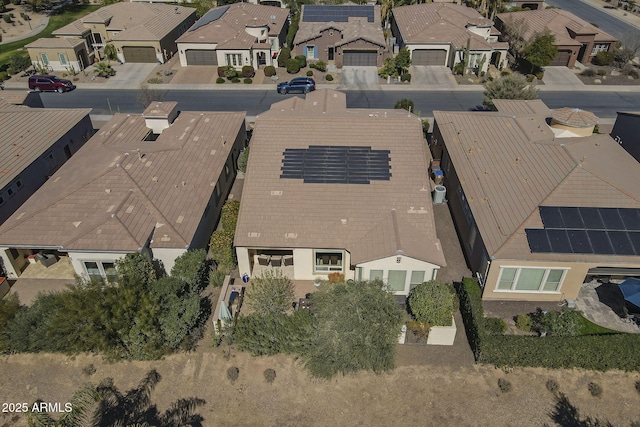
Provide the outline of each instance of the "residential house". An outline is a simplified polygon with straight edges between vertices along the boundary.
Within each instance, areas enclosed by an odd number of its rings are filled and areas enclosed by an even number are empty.
[[[500,70],[506,65],[507,43],[498,41],[499,33],[491,20],[485,18],[474,9],[461,5],[442,3],[425,3],[394,8],[391,27],[397,46],[407,47],[411,54],[412,65],[446,66],[452,69],[459,63],[464,62],[466,50],[468,46],[468,69],[478,73],[487,72],[490,63]]]
[[[483,300],[559,301],[576,299],[583,283],[595,277],[622,278],[640,275],[640,166],[610,135],[592,133],[598,118],[591,113],[570,107],[550,111],[542,101],[494,100],[497,112],[456,112],[434,111],[435,122],[431,149],[435,158],[440,158],[449,205],[468,264],[483,284]]]
[[[235,237],[235,243],[240,275],[254,276],[267,268],[279,268],[293,280],[327,279],[330,273],[344,274],[345,279],[363,280],[382,279],[396,295],[406,296],[415,285],[436,278],[438,269],[446,263],[436,231],[431,198],[431,187],[427,169],[430,159],[419,118],[403,110],[346,108],[346,94],[323,88],[306,95],[306,99],[295,97],[273,104],[270,109],[256,118]]]
[[[218,220],[221,209],[235,177],[237,158],[246,143],[245,112],[179,112],[175,102],[154,102],[141,115],[117,114],[93,137],[0,227],[0,253],[9,277],[18,278],[26,267],[29,256],[37,253],[53,259],[67,258],[79,276],[111,278],[115,275],[114,262],[131,252],[141,252],[152,258],[169,272],[176,258],[190,249],[206,247]]]
[[[544,9],[544,0],[516,0],[511,2],[507,7],[507,11],[508,9],[514,7],[518,7],[522,9],[535,10]]]
[[[231,65],[239,69],[246,65],[252,65],[255,69],[269,65],[273,65],[278,52],[284,44],[289,25],[288,16],[289,10],[284,8],[246,3],[235,3],[235,4],[218,7],[210,10],[177,40],[181,66],[196,65]]]
[[[0,98],[0,156],[3,160],[0,172],[0,225],[47,181],[51,175],[67,161],[93,134],[93,128],[89,117],[90,109],[54,109],[32,108],[10,104],[5,99],[15,102],[26,98],[22,92],[15,100],[11,93],[16,91],[1,91]]]
[[[380,9],[380,5],[360,5],[347,4],[343,5],[303,5],[298,29],[292,47],[292,56],[303,55],[309,60],[319,60],[339,66],[373,66],[382,67],[384,58],[388,55],[384,34],[382,30]]]
[[[166,4],[131,2],[122,2],[108,5],[51,33],[57,37],[40,39],[26,46],[33,64],[55,71],[79,71],[99,60],[104,58],[103,49],[106,44],[113,44],[117,51],[118,60],[122,62],[155,63],[163,63],[177,52],[175,40],[182,34],[196,21],[196,9]]]
[[[567,11],[559,9],[543,9],[539,10],[512,12],[498,14],[496,18],[496,25],[500,30],[507,26],[514,26],[520,29],[525,40],[532,40],[539,34],[549,32],[554,35],[558,54],[550,65],[555,66],[561,66],[574,67],[576,61],[583,63],[591,63],[598,52],[615,51],[616,39],[612,36]]]
[[[630,154],[638,161],[640,162],[640,142],[638,138],[638,131],[640,128],[640,112],[618,112],[617,117],[610,135]]]
[[[18,90],[0,90],[0,99],[10,105],[17,106],[24,106],[34,108],[44,108],[42,100],[39,93],[30,91]]]

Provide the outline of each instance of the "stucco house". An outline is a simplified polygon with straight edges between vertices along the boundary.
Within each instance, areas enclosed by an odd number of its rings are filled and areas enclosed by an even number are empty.
[[[0,227],[0,254],[9,278],[18,278],[27,266],[27,257],[37,253],[70,262],[76,274],[86,278],[94,277],[113,278],[115,261],[131,252],[145,253],[170,272],[176,258],[190,249],[206,247],[236,173],[237,157],[246,143],[245,112],[179,112],[175,102],[154,102],[140,115],[116,114],[62,167]]]
[[[177,52],[176,39],[188,29],[196,20],[196,10],[188,7],[154,3],[122,2],[108,5],[53,32],[54,38],[41,38],[25,46],[33,63],[55,71],[65,71],[72,67],[75,71],[79,71],[99,60],[104,58],[103,51],[104,46],[109,43],[113,44],[117,51],[118,60],[122,62],[155,63],[163,63]]]
[[[442,248],[436,233],[427,166],[430,160],[419,118],[403,110],[355,109],[346,108],[346,94],[332,90],[324,89],[307,94],[306,99],[295,97],[273,104],[270,109],[256,118],[235,237],[235,243],[240,275],[254,276],[267,268],[279,268],[293,280],[326,279],[330,273],[343,273],[346,279],[382,279],[395,295],[406,296],[415,285],[436,278],[438,269],[445,264]]]
[[[521,11],[504,13],[496,15],[496,26],[501,30],[506,24],[520,28],[525,39],[530,40],[535,38],[537,34],[542,34],[548,31],[555,36],[555,44],[559,53],[550,65],[555,66],[561,66],[574,67],[576,61],[583,63],[591,63],[599,51],[613,51],[617,41],[614,37],[567,11],[559,9],[543,9],[539,10]]]
[[[380,5],[355,5],[351,3],[343,5],[303,5],[299,24],[299,28],[294,39],[291,56],[304,55],[309,60],[319,60],[339,66],[373,66],[382,67],[384,58],[388,55],[384,34],[382,30],[380,9]]]
[[[610,135],[630,154],[640,163],[640,141],[638,138],[638,131],[640,128],[640,112],[618,112],[617,117]]]
[[[269,65],[274,65],[274,59],[284,43],[289,26],[288,16],[289,10],[284,8],[246,3],[236,3],[211,9],[180,37],[177,41],[181,66],[198,65],[230,65],[240,69],[246,65],[251,65],[256,69]]]
[[[590,277],[623,278],[640,275],[640,166],[610,135],[592,133],[598,118],[591,113],[570,107],[550,111],[541,100],[523,101],[494,100],[497,112],[456,112],[434,111],[435,123],[431,150],[435,158],[440,158],[449,205],[468,264],[483,286],[483,300],[554,301],[575,300],[583,283]]]
[[[3,98],[14,98],[9,94],[14,91],[2,91],[0,97],[0,156],[2,160],[2,169],[0,173],[0,225],[47,181],[51,175],[67,161],[93,134],[93,127],[89,117],[90,109],[54,109],[34,108],[9,104]]]
[[[498,41],[499,33],[492,21],[484,17],[474,9],[462,5],[443,3],[424,3],[394,8],[391,27],[396,43],[399,47],[407,47],[411,54],[412,65],[423,66],[446,66],[453,69],[456,64],[464,61],[465,49],[469,46],[468,70],[472,70],[478,73],[487,71],[491,63],[500,70],[506,65],[507,43]]]

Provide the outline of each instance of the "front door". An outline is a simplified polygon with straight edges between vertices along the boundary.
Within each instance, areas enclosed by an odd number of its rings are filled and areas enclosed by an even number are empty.
[[[328,59],[329,61],[333,61],[334,59],[334,47],[328,47]]]

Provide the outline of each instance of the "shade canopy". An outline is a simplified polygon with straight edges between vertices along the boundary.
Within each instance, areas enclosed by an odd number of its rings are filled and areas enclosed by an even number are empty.
[[[640,310],[640,279],[632,278],[628,278],[618,285],[624,297],[625,301],[629,302],[635,306]]]

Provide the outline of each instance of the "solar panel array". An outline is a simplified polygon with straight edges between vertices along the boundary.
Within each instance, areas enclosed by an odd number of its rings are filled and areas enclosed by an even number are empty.
[[[289,179],[303,179],[303,183],[359,184],[369,184],[371,180],[390,180],[391,175],[390,156],[390,150],[373,150],[369,147],[341,146],[309,146],[309,148],[295,149],[288,149],[284,151],[280,178]]]
[[[375,10],[373,6],[347,6],[329,5],[325,6],[321,5],[305,5],[302,20],[305,22],[348,22],[349,17],[362,17],[367,18],[368,22],[374,22],[374,18]]]
[[[620,208],[551,207],[544,206],[539,209],[544,229],[525,229],[530,249],[534,253],[566,253],[640,256],[640,209]]]
[[[229,6],[223,7],[211,10],[206,13],[189,29],[190,32],[196,30],[201,27],[206,25],[219,19],[223,16],[229,8]]]

